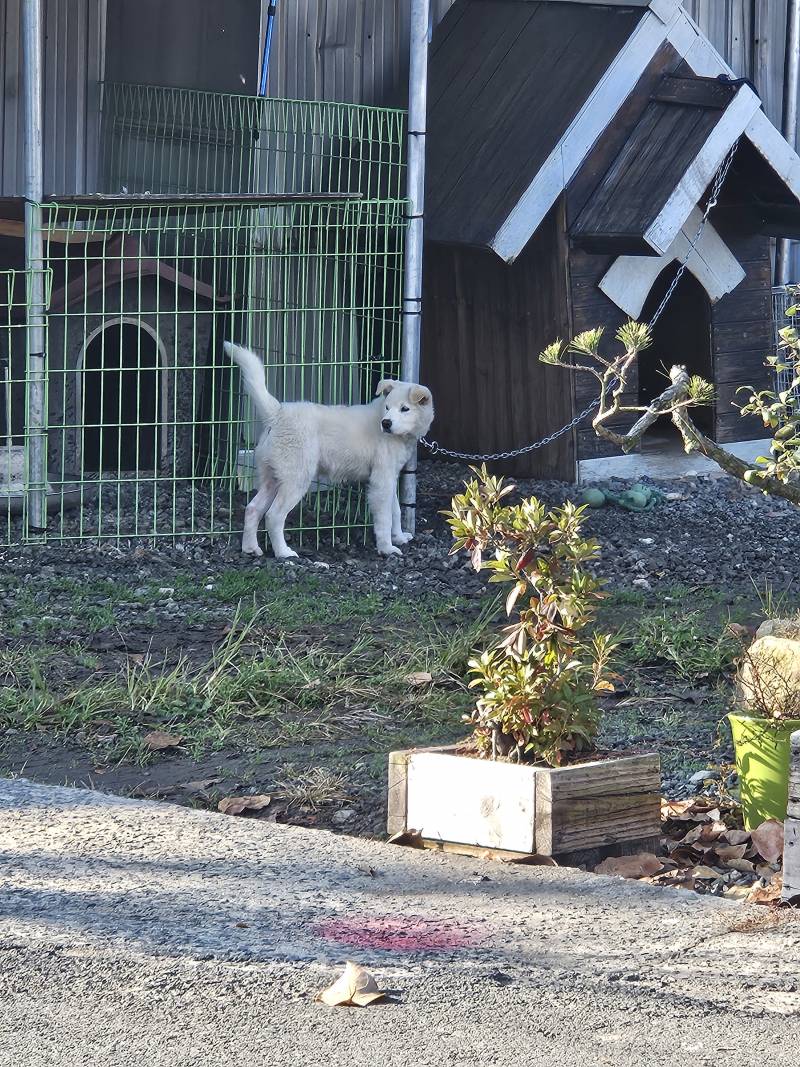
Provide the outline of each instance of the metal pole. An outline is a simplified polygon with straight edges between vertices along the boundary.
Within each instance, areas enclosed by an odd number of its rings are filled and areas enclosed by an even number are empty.
[[[800,0],[788,0],[787,11],[787,32],[783,110],[782,133],[792,148],[796,148],[798,112],[798,94],[800,90]],[[786,239],[780,239],[777,246],[776,269],[776,285],[786,285],[790,280],[792,242]]]
[[[411,0],[407,180],[407,220],[403,290],[401,378],[405,381],[415,382],[419,380],[421,329],[424,220],[424,199],[427,99],[428,45],[430,34],[430,0]],[[413,454],[400,480],[400,499],[403,529],[412,534],[415,529],[417,455]]]
[[[277,0],[271,0],[267,7],[267,20],[259,88],[258,96],[266,97],[269,65],[275,18],[277,7]]]
[[[44,531],[47,519],[47,442],[45,352],[45,298],[41,203],[43,194],[42,117],[42,37],[41,0],[23,0],[22,11],[23,88],[24,100],[25,259],[28,311],[26,452],[27,456],[25,480],[28,526],[34,530]]]

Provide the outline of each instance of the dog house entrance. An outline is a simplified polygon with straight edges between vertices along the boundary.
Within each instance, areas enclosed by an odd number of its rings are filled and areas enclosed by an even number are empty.
[[[103,329],[91,339],[85,350],[83,365],[83,424],[82,451],[84,472],[156,470],[158,451],[160,395],[158,342],[153,335],[132,323],[116,323]]]
[[[669,368],[675,364],[685,365],[690,375],[699,375],[709,381],[713,381],[713,367],[711,349],[711,324],[709,299],[703,287],[689,272],[685,272],[664,311],[653,329],[653,344],[639,356],[639,404],[647,405],[669,385]],[[658,277],[641,314],[641,321],[648,322],[656,311],[675,275],[676,265],[672,264]],[[713,433],[713,407],[695,408],[691,416],[704,433]],[[653,437],[677,436],[677,431],[667,417],[662,417],[649,429]]]

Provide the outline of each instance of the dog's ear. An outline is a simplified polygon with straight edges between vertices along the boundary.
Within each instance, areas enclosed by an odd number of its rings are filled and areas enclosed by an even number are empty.
[[[375,395],[378,396],[382,395],[387,396],[397,384],[396,380],[384,379],[379,382],[377,386]]]
[[[415,385],[409,390],[409,397],[411,402],[421,406],[425,406],[430,404],[432,400],[432,395],[429,389],[423,386]]]

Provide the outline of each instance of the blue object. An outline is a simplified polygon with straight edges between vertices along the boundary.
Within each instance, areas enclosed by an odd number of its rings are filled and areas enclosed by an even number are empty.
[[[259,90],[259,96],[266,96],[270,54],[274,23],[275,16],[277,8],[277,0],[272,0],[267,7],[267,20]]]

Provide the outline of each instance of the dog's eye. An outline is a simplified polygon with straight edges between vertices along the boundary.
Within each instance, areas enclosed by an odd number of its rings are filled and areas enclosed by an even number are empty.
[[[409,407],[407,406],[402,406],[400,410],[404,413],[409,411]]]

